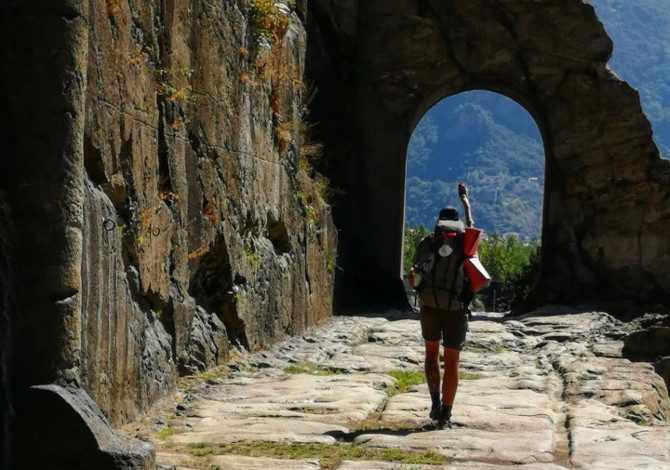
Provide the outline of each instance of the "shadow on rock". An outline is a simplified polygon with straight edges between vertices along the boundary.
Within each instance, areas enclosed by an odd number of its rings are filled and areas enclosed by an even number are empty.
[[[664,379],[666,385],[670,390],[670,315],[651,314],[647,314],[636,321],[640,327],[624,338],[624,345],[622,353],[625,357],[633,361],[640,362],[649,362],[653,363],[656,373]]]
[[[338,442],[354,442],[359,436],[366,435],[383,435],[401,437],[405,437],[416,433],[427,432],[437,430],[436,424],[432,423],[427,423],[427,424],[420,426],[397,427],[387,428],[383,427],[370,429],[365,429],[347,432],[337,430],[329,431],[324,434],[335,438]]]

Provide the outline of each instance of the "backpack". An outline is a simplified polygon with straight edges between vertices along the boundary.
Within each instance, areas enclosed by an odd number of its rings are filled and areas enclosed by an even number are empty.
[[[417,289],[422,305],[449,311],[459,310],[461,306],[460,294],[463,288],[465,275],[463,265],[465,258],[463,247],[463,240],[465,229],[462,221],[439,220],[433,233],[420,242],[415,258],[415,264],[419,266],[423,274],[421,283]]]

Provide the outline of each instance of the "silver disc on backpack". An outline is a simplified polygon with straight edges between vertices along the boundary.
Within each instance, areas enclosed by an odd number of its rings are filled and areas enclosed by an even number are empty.
[[[453,251],[453,249],[447,244],[443,244],[438,251],[438,254],[442,257],[448,257]]]

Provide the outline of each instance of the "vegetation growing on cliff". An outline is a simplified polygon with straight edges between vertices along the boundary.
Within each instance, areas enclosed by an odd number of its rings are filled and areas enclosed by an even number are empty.
[[[317,220],[321,220],[321,215],[326,208],[330,192],[329,180],[314,168],[314,163],[322,156],[322,145],[311,138],[311,124],[308,117],[309,104],[317,90],[304,81],[301,70],[292,59],[291,51],[286,51],[281,42],[290,24],[289,10],[295,7],[295,2],[289,1],[278,3],[273,0],[253,0],[250,14],[250,29],[256,41],[267,41],[270,46],[269,50],[260,48],[255,59],[255,70],[245,70],[240,79],[244,84],[261,83],[268,87],[268,103],[272,118],[274,143],[281,159],[294,164],[296,182],[295,195],[304,213],[307,226],[310,230],[317,229]],[[241,49],[240,57],[246,60],[249,52]],[[299,101],[294,109],[295,98]]]
[[[289,19],[275,4],[275,0],[253,0],[251,9],[250,24],[253,35],[258,38],[262,38],[268,41],[272,44],[275,43],[281,39],[289,26]]]

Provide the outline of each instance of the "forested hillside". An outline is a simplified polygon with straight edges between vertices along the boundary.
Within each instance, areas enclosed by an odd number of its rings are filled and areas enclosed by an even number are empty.
[[[488,231],[517,232],[526,238],[539,234],[544,168],[544,159],[540,135],[535,123],[525,110],[508,98],[489,92],[470,92],[458,95],[438,103],[418,125],[409,147],[409,157],[407,199],[407,219],[409,224],[430,224],[441,207],[447,204],[460,206],[456,192],[456,181],[464,180],[470,188],[476,223]]]
[[[407,222],[411,226],[421,223],[431,226],[439,208],[447,204],[459,205],[455,189],[456,181],[465,181],[470,187],[476,222],[488,232],[515,232],[525,239],[538,238],[540,234],[544,175],[544,157],[540,134],[530,115],[520,106],[508,98],[489,92],[478,91],[460,94],[441,101],[427,113],[416,128],[408,149]],[[616,47],[609,67],[639,90],[644,110],[652,122],[656,141],[663,155],[670,155],[670,0],[597,0],[593,3]]]
[[[608,33],[614,42],[614,53],[609,65],[619,77],[627,81],[640,92],[643,109],[652,122],[655,140],[663,156],[670,157],[670,0],[596,0],[592,2]]]

